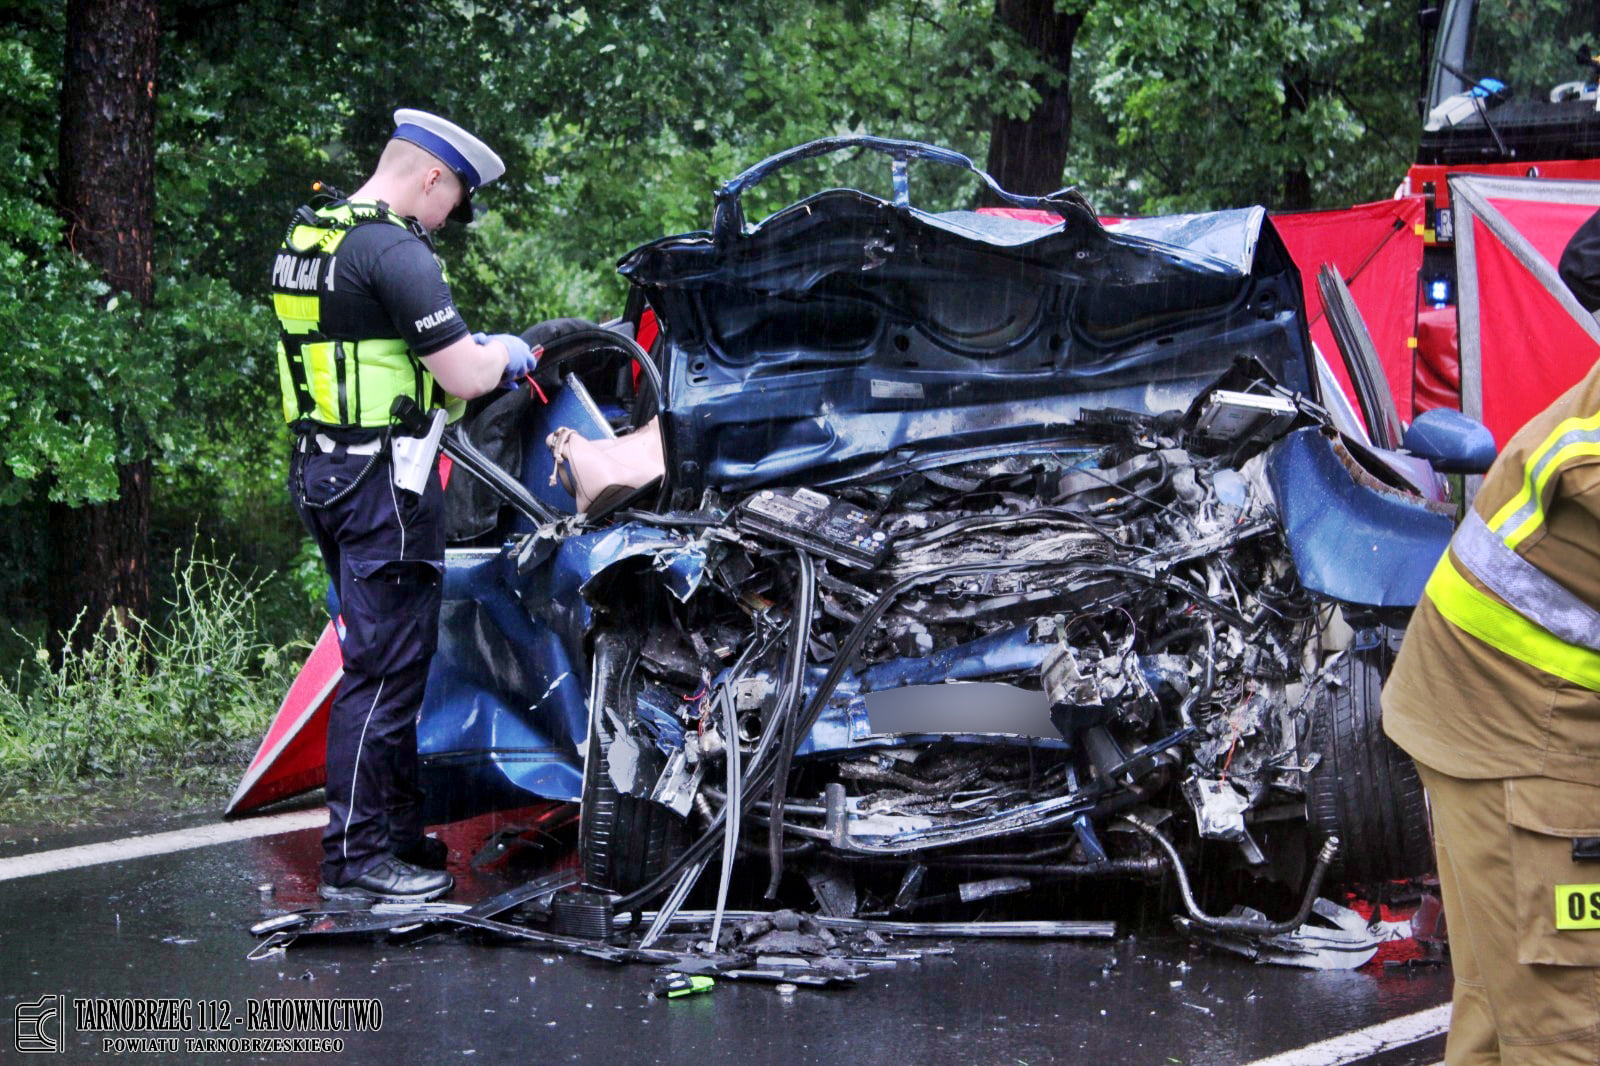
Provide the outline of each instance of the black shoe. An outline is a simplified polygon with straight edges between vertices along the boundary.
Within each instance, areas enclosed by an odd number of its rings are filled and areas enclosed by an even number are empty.
[[[372,900],[380,902],[420,902],[437,898],[453,888],[453,879],[448,873],[421,869],[390,855],[363,874],[340,885],[335,885],[325,882],[318,886],[319,895],[326,900]]]
[[[449,848],[441,839],[431,836],[422,836],[411,844],[395,851],[395,857],[402,861],[425,870],[443,871],[447,867]]]

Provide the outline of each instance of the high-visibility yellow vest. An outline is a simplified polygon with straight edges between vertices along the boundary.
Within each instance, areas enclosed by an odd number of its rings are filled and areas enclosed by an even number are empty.
[[[1543,528],[1556,477],[1571,463],[1600,457],[1600,418],[1599,414],[1563,419],[1525,458],[1517,491],[1486,519],[1471,510],[1430,578],[1425,591],[1442,616],[1467,633],[1518,660],[1590,690],[1600,691],[1600,609],[1574,594],[1557,579],[1530,563],[1518,549]]]
[[[456,417],[464,405],[447,396],[401,338],[333,339],[321,332],[320,293],[332,285],[337,249],[348,234],[360,224],[388,223],[412,230],[411,223],[373,201],[343,201],[314,209],[300,208],[290,223],[274,265],[272,284],[274,309],[281,327],[277,355],[284,416],[289,423],[307,421],[331,427],[386,428],[390,423],[390,406],[398,395],[410,396],[422,409],[444,406]]]

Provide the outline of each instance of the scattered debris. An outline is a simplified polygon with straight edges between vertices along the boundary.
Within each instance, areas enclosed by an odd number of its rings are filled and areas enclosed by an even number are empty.
[[[660,917],[658,913],[614,915],[611,897],[590,891],[572,891],[575,874],[560,872],[470,905],[456,903],[378,904],[365,908],[312,908],[270,916],[251,925],[250,932],[263,939],[248,956],[254,960],[284,953],[292,943],[329,939],[383,939],[408,943],[452,928],[501,939],[525,941],[557,953],[582,955],[619,963],[649,963],[662,967],[662,978],[689,982],[687,994],[706,990],[715,978],[764,982],[787,988],[851,985],[873,972],[954,950],[942,944],[912,951],[891,945],[889,937],[975,937],[1108,938],[1116,935],[1114,922],[902,922],[803,914],[787,909],[768,912],[723,910],[723,933],[714,945],[705,936],[719,918],[714,911],[680,911],[668,916],[661,929],[672,934],[648,945],[636,934],[639,927]]]
[[[1409,938],[1411,934],[1409,922],[1368,922],[1357,912],[1319,897],[1312,905],[1312,914],[1322,922],[1315,924],[1309,920],[1291,932],[1268,935],[1252,935],[1207,928],[1189,918],[1175,918],[1173,922],[1188,934],[1205,943],[1262,962],[1312,969],[1356,969],[1370,961],[1376,954],[1380,943]],[[1246,908],[1235,908],[1235,917],[1264,919],[1259,913]]]

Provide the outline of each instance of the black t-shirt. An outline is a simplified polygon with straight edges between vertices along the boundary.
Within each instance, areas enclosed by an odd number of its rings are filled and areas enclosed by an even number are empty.
[[[395,224],[373,221],[356,227],[346,235],[333,255],[332,285],[324,284],[320,296],[320,331],[330,338],[359,340],[397,337],[404,340],[416,356],[430,355],[470,333],[457,309],[438,262],[429,246],[417,235]]]

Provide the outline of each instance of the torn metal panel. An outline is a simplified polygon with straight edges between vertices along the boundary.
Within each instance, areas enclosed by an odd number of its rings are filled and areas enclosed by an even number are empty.
[[[1359,483],[1338,457],[1331,443],[1316,430],[1304,429],[1290,435],[1274,447],[1268,460],[1271,482],[1300,581],[1311,590],[1347,603],[1384,607],[1410,607],[1416,604],[1432,568],[1447,546],[1455,525],[1450,517],[1429,508],[1423,500],[1394,491],[1384,492]]]
[[[496,805],[522,806],[530,795],[577,800],[582,772],[574,755],[587,727],[586,688],[557,637],[530,615],[508,582],[509,561],[500,554],[451,553],[446,565],[438,649],[432,661],[417,735],[430,822],[449,821]]]

